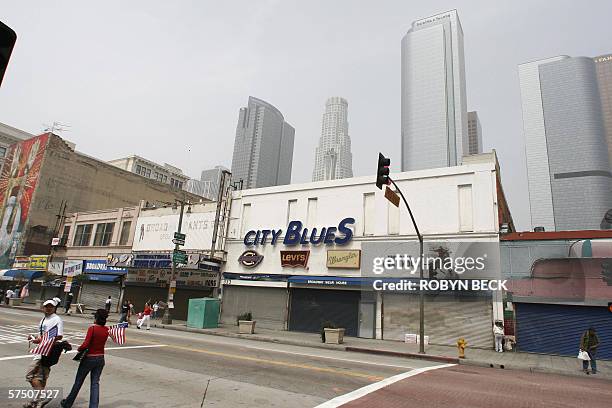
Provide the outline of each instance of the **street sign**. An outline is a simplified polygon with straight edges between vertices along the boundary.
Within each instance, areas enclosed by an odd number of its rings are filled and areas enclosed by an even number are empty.
[[[187,262],[187,255],[185,251],[181,250],[174,250],[173,255],[173,262],[175,263],[186,264]]]
[[[183,239],[174,239],[173,238],[172,243],[176,245],[183,246],[185,245],[185,240]]]
[[[177,232],[174,233],[174,238],[179,240],[183,240],[183,242],[186,238],[186,234],[181,233]]]
[[[397,207],[399,207],[400,199],[399,195],[395,192],[388,186],[387,186],[385,190],[385,198],[391,202],[391,203]]]

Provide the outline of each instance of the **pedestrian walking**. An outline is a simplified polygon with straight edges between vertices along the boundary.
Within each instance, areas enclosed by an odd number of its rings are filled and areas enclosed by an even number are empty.
[[[495,342],[495,351],[499,352],[503,352],[503,347],[504,331],[503,322],[499,321],[494,322],[493,331]]]
[[[134,306],[132,301],[130,300],[128,300],[128,307],[129,305],[128,314],[128,324],[131,325],[131,318],[134,313]]]
[[[129,304],[127,300],[124,300],[120,310],[120,318],[119,323],[127,322],[128,320],[129,308]]]
[[[63,408],[67,408],[72,407],[88,374],[91,382],[90,389],[89,408],[97,408],[99,404],[99,393],[100,395],[99,383],[102,372],[105,365],[104,352],[105,344],[109,335],[109,329],[106,325],[109,312],[104,309],[98,309],[94,315],[94,325],[90,326],[87,331],[86,337],[81,345],[77,350],[81,353],[85,353],[82,357],[76,374],[75,381],[69,394],[59,405]]]
[[[153,319],[155,319],[155,320],[159,318],[159,301],[156,301],[153,305]]]
[[[108,312],[110,312],[112,300],[111,301],[111,296],[109,295],[105,302],[105,310]]]
[[[9,305],[10,298],[12,298],[14,294],[13,290],[9,288],[6,292],[5,295],[5,304],[8,305]]]
[[[53,342],[61,340],[63,336],[63,322],[59,316],[55,312],[56,306],[54,301],[50,299],[44,302],[42,310],[44,315],[39,324],[39,332],[37,336],[28,336],[28,340],[35,344],[39,344],[44,341],[49,340],[45,334],[54,333],[54,338],[50,339]],[[26,379],[31,385],[34,390],[44,390],[50,373],[50,367],[43,364],[41,354],[35,354],[32,362],[27,371]],[[35,398],[23,407],[25,408],[36,408],[45,406],[51,400],[40,400]]]
[[[581,338],[580,346],[580,350],[587,352],[590,359],[591,369],[591,374],[597,374],[596,355],[597,349],[600,343],[598,336],[597,336],[595,328],[591,327],[586,331],[584,332]],[[588,376],[589,372],[589,360],[583,360],[583,370]]]
[[[73,296],[74,296],[72,292],[69,292],[66,296],[65,304],[64,306],[65,310],[65,314],[68,314],[70,311],[71,304],[73,300]]]
[[[137,324],[137,328],[140,329],[146,322],[146,330],[150,330],[150,321],[152,310],[152,309],[149,304],[150,303],[145,303],[145,307],[144,307],[142,319],[139,320],[139,324]]]

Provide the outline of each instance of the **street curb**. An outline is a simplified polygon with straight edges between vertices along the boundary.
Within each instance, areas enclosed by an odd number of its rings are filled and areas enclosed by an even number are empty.
[[[171,326],[154,323],[152,327],[185,332],[197,333],[222,337],[236,338],[250,340],[272,343],[279,344],[283,344],[306,347],[325,349],[331,349],[343,351],[346,351],[346,346],[341,346],[321,343],[321,344],[311,342],[299,341],[288,339],[280,339],[253,334],[244,334],[227,332],[209,331],[213,329],[201,329],[178,326]]]
[[[346,347],[346,351],[360,352],[363,353],[383,355],[406,358],[418,359],[453,364],[459,364],[459,358],[455,358],[451,357],[441,356],[426,354],[412,353],[391,351],[387,350],[381,350],[364,348],[358,347],[351,347]]]
[[[587,377],[582,371],[578,369],[575,371],[560,370],[541,367],[528,367],[511,364],[488,363],[484,361],[478,361],[466,359],[461,359],[459,363],[460,365],[471,366],[475,366],[485,368],[508,370],[530,372],[530,373],[551,374],[562,375],[576,377]],[[604,380],[611,380],[612,376],[608,375],[602,375],[598,373],[596,376],[588,376],[594,378],[598,378]]]

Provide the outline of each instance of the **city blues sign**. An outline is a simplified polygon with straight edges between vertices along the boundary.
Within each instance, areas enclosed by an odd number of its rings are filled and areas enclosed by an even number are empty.
[[[355,218],[344,218],[337,226],[324,227],[320,229],[316,228],[304,228],[302,222],[295,220],[289,222],[282,243],[287,246],[302,245],[312,244],[313,245],[321,244],[330,245],[330,244],[343,245],[351,241],[353,236],[353,231],[348,227],[355,223]],[[283,229],[266,229],[262,230],[249,230],[244,237],[243,241],[246,246],[251,246],[264,245],[268,243],[275,245],[283,234]]]

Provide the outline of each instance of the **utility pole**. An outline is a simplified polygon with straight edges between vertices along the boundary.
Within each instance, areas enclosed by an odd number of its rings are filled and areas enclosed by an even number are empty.
[[[390,178],[389,173],[390,159],[379,153],[377,172],[376,186],[382,190],[382,186],[386,184],[387,191],[384,196],[393,191],[389,191],[389,184],[392,184],[400,195],[409,213],[411,220],[419,241],[419,275],[421,282],[424,278],[424,272],[423,268],[424,256],[424,247],[423,238],[418,227],[410,207],[402,192],[395,182]],[[423,354],[425,353],[424,342],[425,335],[424,334],[424,291],[419,289],[419,353]],[[393,204],[399,205],[399,200]],[[398,200],[396,194],[392,193],[396,198]]]
[[[162,318],[162,324],[172,324],[172,318],[170,310],[170,303],[173,302],[173,289],[176,290],[176,286],[175,275],[177,259],[176,254],[178,254],[180,250],[180,240],[176,237],[181,235],[182,223],[185,203],[185,200],[175,200],[175,203],[178,202],[180,203],[180,210],[178,226],[178,230],[173,241],[175,243],[175,247],[172,255],[171,272],[171,278],[168,284],[167,306],[164,311],[164,314]],[[184,245],[184,238],[183,243]]]

